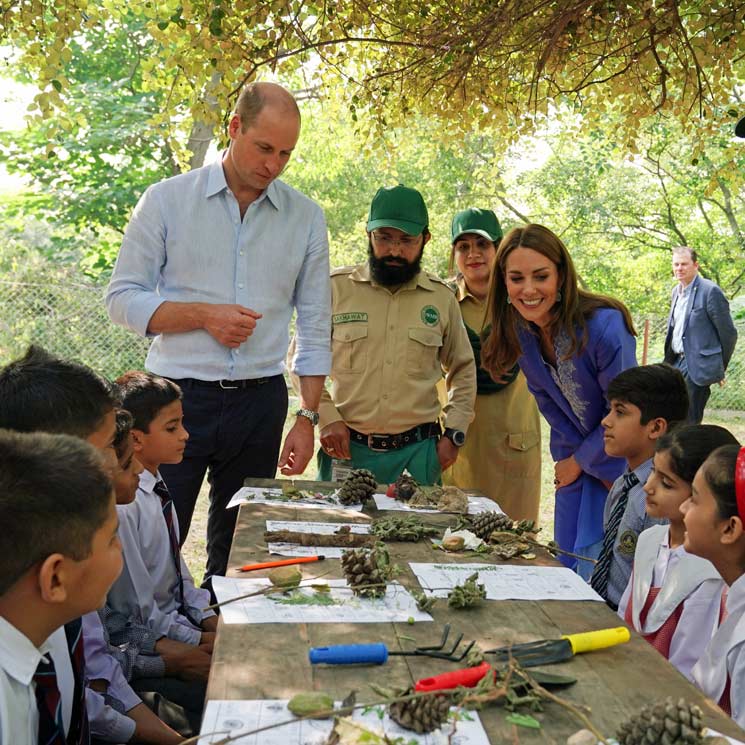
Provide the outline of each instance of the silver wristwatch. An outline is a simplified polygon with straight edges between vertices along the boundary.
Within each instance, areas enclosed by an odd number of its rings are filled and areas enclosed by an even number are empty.
[[[310,421],[313,426],[317,425],[319,421],[319,413],[306,408],[300,408],[295,412],[296,416],[301,416],[306,418]]]

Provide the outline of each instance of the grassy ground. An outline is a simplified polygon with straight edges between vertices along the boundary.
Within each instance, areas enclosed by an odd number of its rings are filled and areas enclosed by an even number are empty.
[[[183,548],[184,557],[197,582],[201,582],[206,554],[205,542],[208,498],[208,486],[205,480],[200,496],[187,540]],[[549,430],[546,422],[542,420],[542,467],[540,519],[542,534],[547,539],[553,535],[553,503],[554,499],[553,478],[553,464],[549,450]],[[705,423],[721,425],[729,429],[741,443],[745,443],[745,412],[726,412],[715,411],[706,413]],[[291,398],[288,419],[285,426],[285,433],[294,422],[294,412],[297,407],[297,402]],[[314,458],[301,478],[314,479],[317,472]]]

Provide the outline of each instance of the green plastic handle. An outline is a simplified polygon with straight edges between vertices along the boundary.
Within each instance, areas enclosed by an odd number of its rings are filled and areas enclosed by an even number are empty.
[[[563,636],[571,645],[573,653],[577,654],[610,647],[627,642],[630,640],[630,633],[627,627],[617,627]]]

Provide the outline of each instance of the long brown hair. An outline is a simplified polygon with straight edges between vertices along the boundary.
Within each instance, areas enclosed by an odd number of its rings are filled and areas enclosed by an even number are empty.
[[[514,228],[505,235],[498,247],[487,300],[487,309],[490,331],[482,346],[481,355],[481,365],[496,379],[515,364],[522,351],[517,331],[519,323],[525,328],[528,324],[509,302],[505,280],[506,264],[509,255],[515,248],[529,248],[545,256],[557,267],[561,300],[554,305],[550,330],[553,337],[561,328],[568,334],[571,342],[567,357],[583,351],[587,342],[587,322],[597,309],[606,307],[615,309],[622,313],[627,329],[632,335],[636,335],[631,316],[625,305],[614,298],[585,291],[578,286],[577,274],[570,256],[562,241],[551,231],[542,225],[530,224],[521,228]]]

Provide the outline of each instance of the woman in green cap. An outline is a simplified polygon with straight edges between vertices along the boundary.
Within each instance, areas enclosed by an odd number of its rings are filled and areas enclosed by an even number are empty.
[[[477,489],[491,498],[514,520],[538,520],[540,496],[540,422],[536,402],[528,390],[525,378],[516,365],[497,383],[480,366],[481,337],[484,322],[491,270],[496,254],[496,245],[502,237],[502,231],[493,210],[470,208],[455,214],[451,229],[451,271],[456,268],[457,297],[477,365],[477,394],[475,406],[475,417],[468,430],[468,436],[455,464],[443,474],[443,482],[463,488]]]

